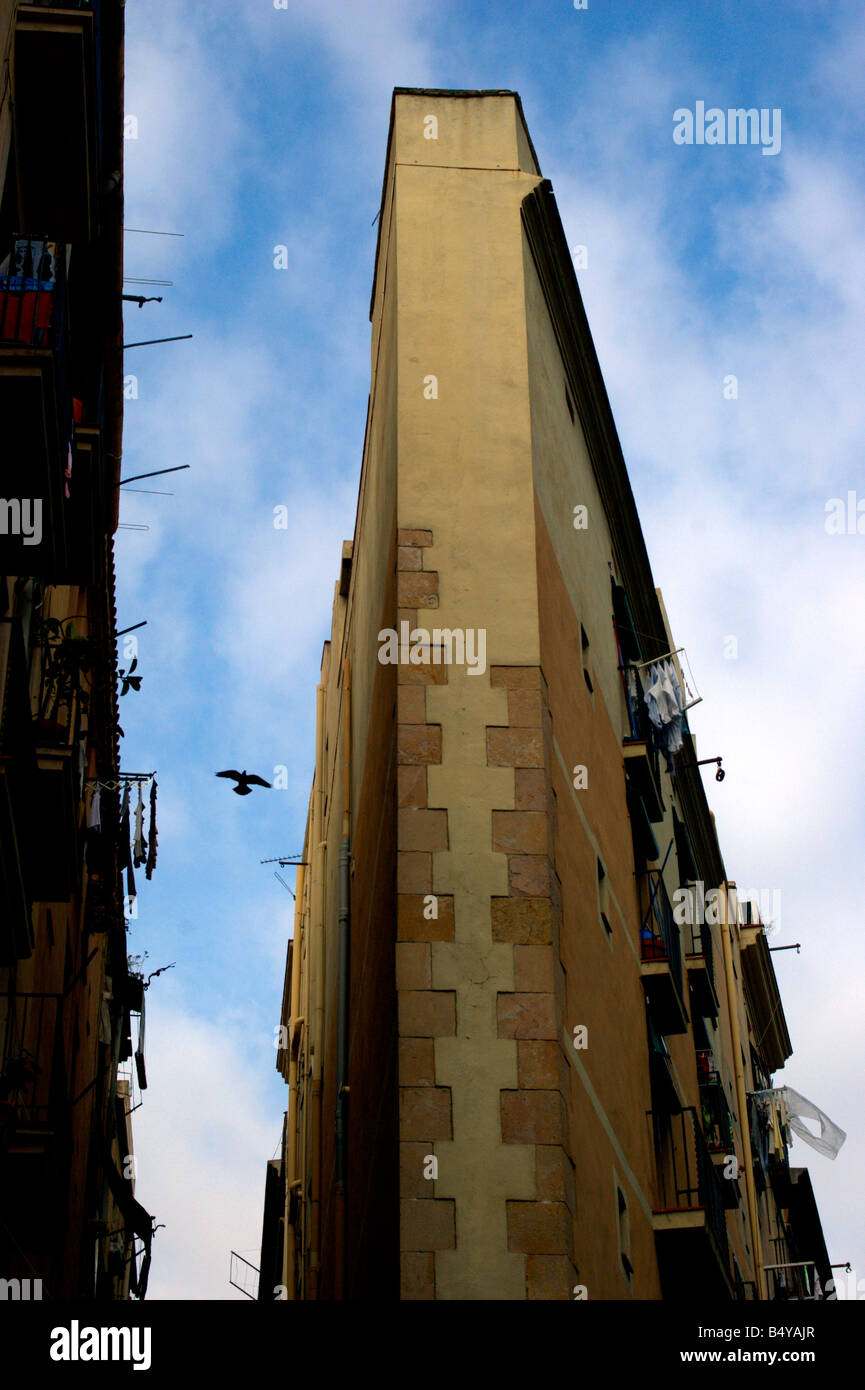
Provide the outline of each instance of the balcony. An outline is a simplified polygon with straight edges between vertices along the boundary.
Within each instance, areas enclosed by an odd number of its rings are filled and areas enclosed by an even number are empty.
[[[715,1060],[712,1049],[696,1049],[697,1075],[700,1094],[700,1114],[707,1147],[718,1169],[725,1170],[730,1156],[736,1153],[732,1117],[720,1073],[715,1069]],[[741,1192],[738,1178],[727,1177],[721,1170],[722,1192],[726,1209],[735,1211],[741,1200]]]
[[[16,994],[1,993],[0,999],[0,1151],[8,1157],[26,1157],[43,1156],[51,1152],[67,1099],[64,1055],[62,995],[47,993]]]
[[[753,1030],[760,1043],[761,1056],[769,1073],[780,1070],[792,1053],[792,1048],[765,930],[760,923],[742,925],[740,929],[741,959],[746,1005]]]
[[[66,248],[54,242],[19,237],[6,247],[0,260],[0,417],[3,421],[3,507],[0,518],[0,572],[51,577],[66,564],[69,450],[73,432],[66,303]]]
[[[648,714],[643,697],[643,687],[639,672],[626,668],[624,674],[629,726],[629,731],[623,742],[626,776],[630,795],[641,799],[650,822],[657,823],[663,819],[664,811],[658,755]],[[628,695],[629,681],[632,693]]]
[[[750,1148],[755,1178],[758,1189],[764,1191],[769,1179],[769,1162],[770,1136],[768,1110],[768,1102],[763,1098],[748,1094],[747,1100]]]
[[[29,786],[34,766],[28,668],[21,624],[16,618],[8,617],[0,620],[0,965],[7,965],[30,956],[34,947],[27,878],[25,865],[29,841]]]
[[[686,925],[686,966],[689,989],[695,1012],[700,1016],[718,1019],[719,1003],[715,985],[713,950],[710,924],[704,923],[698,926],[693,924]]]
[[[26,229],[70,243],[88,240],[96,234],[98,178],[98,43],[93,7],[66,2],[49,5],[19,4],[15,37],[15,134],[20,206]]]
[[[71,495],[68,501],[67,516],[67,559],[65,568],[58,576],[58,581],[90,586],[101,586],[105,584],[108,524],[105,501],[105,482],[103,468],[102,435],[98,428],[76,425],[74,435]]]
[[[681,1033],[687,1031],[688,1019],[684,1004],[681,947],[679,932],[662,876],[656,869],[648,873],[649,904],[641,930],[641,977],[657,1028],[663,1034]]]
[[[653,1224],[664,1298],[689,1298],[698,1290],[706,1300],[733,1298],[723,1187],[721,1179],[716,1171],[693,1107],[687,1107],[676,1117],[652,1114],[657,1180],[657,1204],[653,1210]]]

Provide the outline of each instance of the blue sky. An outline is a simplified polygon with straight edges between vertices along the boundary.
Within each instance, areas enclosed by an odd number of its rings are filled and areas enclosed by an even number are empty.
[[[314,694],[343,538],[352,536],[369,381],[369,299],[391,92],[395,85],[518,90],[544,175],[552,180],[569,241],[589,252],[579,277],[658,582],[704,698],[690,719],[702,756],[723,754],[728,780],[707,785],[729,874],[743,887],[782,892],[782,921],[773,943],[804,946],[774,956],[795,1054],[779,1076],[828,1112],[850,1137],[834,1164],[797,1142],[792,1158],[811,1170],[832,1260],[850,1259],[865,1280],[865,1227],[857,1183],[863,1164],[861,984],[865,962],[858,879],[863,834],[864,536],[826,534],[826,501],[865,487],[863,189],[859,118],[865,84],[865,17],[856,3],[604,3],[368,3],[177,0],[169,6],[127,3],[127,113],[137,116],[139,138],[126,140],[126,226],[183,233],[182,238],[126,234],[126,275],[174,281],[161,305],[127,306],[126,341],[192,332],[193,340],[128,351],[139,395],[125,404],[124,476],[188,462],[190,471],[132,485],[174,492],[171,498],[124,491],[120,520],[151,529],[117,533],[119,627],[138,622],[140,691],[123,697],[124,767],[159,770],[159,867],[141,890],[129,951],[149,951],[149,969],[176,962],[148,991],[148,1090],[135,1118],[140,1198],[159,1221],[150,1297],[201,1299],[240,1297],[227,1283],[231,1248],[257,1263],[265,1161],[276,1153],[287,1092],[273,1065],[292,899],[259,860],[300,850],[312,767]],[[672,139],[674,109],[705,105],[781,108],[782,148],[773,158],[754,146],[677,146]],[[231,766],[271,774],[285,766],[289,786],[239,799],[213,772]],[[273,528],[276,506],[289,507],[288,529]],[[738,399],[723,398],[726,375],[738,377]],[[288,269],[274,269],[274,247],[285,245]]]

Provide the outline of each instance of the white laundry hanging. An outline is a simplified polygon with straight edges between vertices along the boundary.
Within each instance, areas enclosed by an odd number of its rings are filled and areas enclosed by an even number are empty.
[[[789,1128],[804,1141],[820,1153],[834,1160],[846,1139],[846,1133],[831,1121],[817,1106],[788,1086],[783,1088]],[[803,1122],[803,1117],[817,1121],[820,1126],[820,1135],[814,1134]]]

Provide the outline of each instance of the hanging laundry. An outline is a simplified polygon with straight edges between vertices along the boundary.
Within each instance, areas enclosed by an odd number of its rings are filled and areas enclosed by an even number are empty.
[[[138,790],[138,799],[135,811],[135,828],[133,858],[134,867],[137,868],[144,864],[146,859],[147,847],[143,832],[144,805],[142,787],[143,783],[139,782],[137,786]]]
[[[149,845],[146,867],[146,877],[149,881],[156,863],[157,853],[156,797],[157,793],[157,784],[154,776],[151,786],[150,797]]]
[[[130,805],[129,784],[124,782],[121,812],[121,830],[119,848],[119,865],[121,869],[131,868],[131,842],[130,819]]]
[[[668,772],[674,772],[673,754],[683,746],[681,731],[682,707],[681,689],[674,668],[669,660],[652,663],[649,674],[649,683],[644,697],[650,719],[656,731],[655,736],[656,745],[665,756]]]
[[[769,1151],[771,1156],[781,1161],[785,1160],[786,1148],[781,1126],[779,1108],[777,1095],[773,1094],[770,1098],[771,1103],[769,1109]]]
[[[790,1087],[784,1088],[789,1128],[805,1142],[825,1156],[835,1159],[847,1137],[845,1132],[837,1126],[815,1105]],[[820,1126],[820,1135],[815,1135],[803,1122],[803,1117],[817,1121]]]
[[[101,831],[101,788],[97,785],[91,789],[89,804],[87,814],[87,826],[88,830]]]
[[[683,696],[680,683],[674,662],[670,658],[665,664],[666,668],[666,672],[676,700],[680,716],[684,709],[684,705]]]

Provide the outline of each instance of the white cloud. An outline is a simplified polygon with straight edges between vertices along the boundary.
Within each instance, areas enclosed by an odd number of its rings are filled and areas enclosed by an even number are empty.
[[[194,1015],[177,989],[160,978],[149,990],[146,1045],[148,1084],[142,1108],[135,1113],[134,1134],[138,1179],[136,1195],[157,1222],[166,1225],[155,1237],[148,1298],[196,1300],[242,1298],[228,1283],[230,1249],[234,1249],[258,1266],[266,1161],[277,1154],[280,1137],[280,1089],[288,1095],[278,1075],[268,1073],[267,1063],[274,1064],[271,1029],[251,1042],[251,1020],[226,1017],[210,1020]]]

